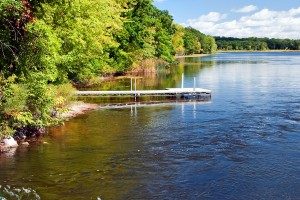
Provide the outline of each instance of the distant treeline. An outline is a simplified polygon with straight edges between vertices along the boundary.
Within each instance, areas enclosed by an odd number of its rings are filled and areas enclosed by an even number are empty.
[[[248,38],[244,38],[224,37],[214,37],[219,50],[272,50],[300,50],[300,40],[287,39],[261,38],[252,37]]]

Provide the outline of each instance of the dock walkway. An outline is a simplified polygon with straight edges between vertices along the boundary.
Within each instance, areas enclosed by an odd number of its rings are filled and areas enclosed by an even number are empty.
[[[76,95],[85,96],[133,96],[137,97],[144,96],[184,96],[189,95],[196,96],[207,95],[211,95],[211,90],[209,90],[201,88],[168,88],[164,90],[138,90],[118,91],[76,91],[75,93]]]

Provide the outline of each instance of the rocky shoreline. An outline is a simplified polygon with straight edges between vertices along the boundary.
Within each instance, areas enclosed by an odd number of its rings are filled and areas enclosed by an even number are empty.
[[[83,114],[87,111],[90,110],[94,110],[98,108],[99,106],[100,105],[89,103],[79,102],[75,102],[69,106],[70,108],[68,112],[63,113],[61,117],[68,119]],[[3,139],[0,140],[0,153],[10,152],[8,151],[12,148],[16,148],[20,145],[29,145],[29,143],[25,141],[26,136],[23,133],[22,135],[18,135],[14,137],[11,137]],[[38,134],[33,134],[32,133],[33,137],[38,137],[39,135],[43,135],[42,132],[44,133],[44,131],[42,131],[41,134],[37,133]],[[41,130],[45,130],[45,128],[41,128]]]

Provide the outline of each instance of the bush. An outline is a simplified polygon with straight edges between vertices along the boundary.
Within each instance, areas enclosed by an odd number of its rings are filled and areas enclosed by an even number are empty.
[[[52,110],[53,116],[51,116],[56,118],[59,116],[63,113],[69,110],[68,105],[75,100],[75,97],[73,93],[76,89],[69,83],[65,83],[60,85],[54,86],[49,86],[55,91],[54,104]]]
[[[27,132],[26,129],[35,130],[43,130],[40,128],[58,124],[61,121],[60,114],[64,112],[68,109],[67,106],[73,99],[73,93],[74,89],[71,84],[64,84],[56,86],[50,85],[46,82],[41,74],[37,73],[32,75],[26,82],[16,84],[14,75],[5,80],[0,74],[0,138],[6,137],[14,134],[17,130]]]

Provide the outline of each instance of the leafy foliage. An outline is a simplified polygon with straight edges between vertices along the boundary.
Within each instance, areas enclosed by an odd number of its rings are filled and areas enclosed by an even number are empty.
[[[217,48],[217,46],[213,37],[209,36],[206,35],[195,29],[191,27],[188,27],[184,29],[184,38],[183,36],[184,41],[184,45],[186,54],[202,53],[206,54],[210,54],[216,52]]]
[[[65,111],[67,105],[72,99],[72,91],[75,91],[70,84],[66,84],[58,86],[48,85],[46,79],[45,81],[39,72],[31,76],[26,82],[20,83],[16,83],[15,78],[17,77],[13,76],[6,78],[5,80],[3,74],[0,78],[0,122],[0,138],[14,133],[16,129],[27,127],[41,127],[53,125],[59,123],[61,119],[54,117]]]
[[[0,53],[1,57],[0,61],[0,65],[2,69],[5,73],[11,73],[15,72],[18,61],[20,56],[20,49],[21,45],[24,41],[24,38],[26,30],[26,24],[32,20],[32,14],[28,7],[28,2],[25,0],[22,1],[18,0],[1,0],[0,5]]]
[[[176,54],[179,55],[183,55],[185,50],[184,45],[184,38],[183,40],[184,32],[184,28],[181,26],[177,24],[174,24],[174,27],[175,31],[172,38],[172,43]],[[196,48],[200,49],[199,47]]]
[[[201,51],[201,47],[200,38],[192,31],[196,29],[189,28],[185,28],[184,37],[183,36],[184,42],[184,46],[186,55],[187,54],[191,54],[200,53]]]
[[[174,59],[173,56],[175,52],[172,43],[172,38],[174,31],[172,24],[173,20],[171,15],[166,11],[160,11],[153,5],[151,0],[136,0],[134,1],[126,1],[122,3],[123,7],[127,10],[121,14],[125,20],[122,30],[116,32],[115,37],[120,46],[116,47],[110,48],[109,55],[112,60],[112,64],[117,71],[118,72],[124,72],[132,69],[132,67],[144,60],[152,58],[161,58],[171,63]]]
[[[62,3],[51,4],[47,3],[41,4],[42,8],[40,11],[45,14],[33,24],[33,31],[44,34],[39,39],[47,38],[46,40],[51,42],[47,47],[50,54],[49,58],[55,58],[53,63],[56,67],[59,76],[58,80],[62,81],[69,79],[76,81],[81,81],[106,72],[113,72],[114,70],[110,68],[110,60],[106,49],[109,47],[116,47],[119,45],[115,41],[112,34],[116,31],[121,29],[122,25],[122,21],[120,16],[122,9],[115,1],[107,0],[67,0]]]

